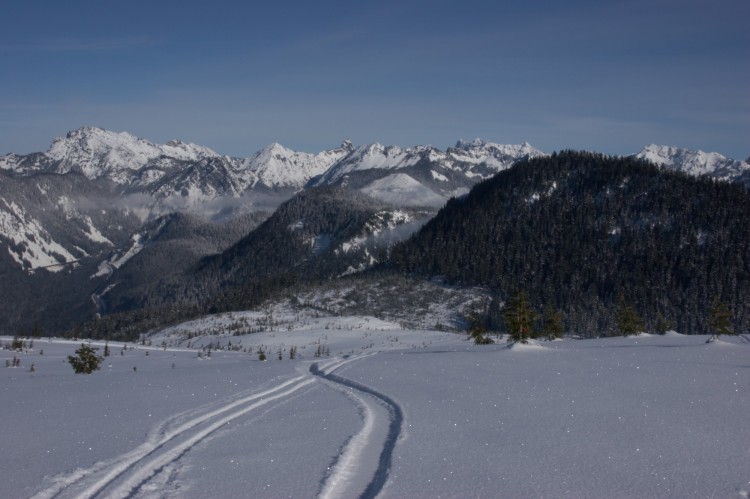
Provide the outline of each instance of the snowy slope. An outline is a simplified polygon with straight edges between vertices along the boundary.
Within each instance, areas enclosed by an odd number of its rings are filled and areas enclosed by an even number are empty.
[[[471,141],[459,140],[454,147],[448,150],[448,155],[458,162],[463,163],[477,164],[484,163],[491,167],[497,171],[501,171],[508,168],[519,159],[524,158],[532,158],[546,155],[543,152],[535,148],[526,142],[518,145],[508,145],[489,142],[478,138]]]
[[[58,272],[64,269],[64,264],[76,262],[77,258],[58,242],[54,240],[41,223],[20,206],[13,202],[8,202],[0,197],[0,236],[10,241],[7,250],[11,257],[22,267],[32,271],[42,268],[51,272]],[[93,227],[91,231],[97,231]]]
[[[345,141],[339,148],[314,154],[293,151],[277,143],[272,144],[260,151],[254,156],[244,162],[244,167],[256,175],[256,183],[260,183],[271,189],[288,187],[299,189],[305,186],[311,179],[320,175],[327,171],[332,165],[352,151],[353,146],[350,141]]]
[[[1,418],[13,430],[4,434],[0,465],[5,472],[4,497],[361,497],[620,497],[747,497],[750,490],[747,453],[750,376],[745,368],[750,340],[736,337],[705,345],[705,337],[676,335],[546,342],[522,348],[508,348],[505,343],[481,347],[467,342],[465,335],[402,329],[396,324],[365,316],[333,317],[314,311],[270,309],[222,315],[176,326],[145,338],[147,345],[109,344],[112,354],[94,375],[75,375],[64,360],[79,344],[71,342],[38,340],[23,352],[0,351],[0,361],[20,358],[20,367],[3,370]],[[297,357],[290,360],[290,347],[296,347]],[[262,348],[269,360],[257,360]]]
[[[704,152],[669,146],[650,144],[634,156],[650,161],[657,165],[684,172],[691,175],[698,176],[705,175],[727,181],[738,181],[750,185],[750,166],[747,162],[731,159],[715,152]]]
[[[163,145],[156,145],[144,139],[138,138],[127,132],[111,132],[99,128],[86,127],[70,132],[63,138],[55,139],[46,154],[50,158],[59,162],[56,173],[66,173],[70,171],[77,171],[92,179],[106,176],[121,185],[130,182],[133,171],[137,171],[151,161],[161,157],[179,161],[198,161],[206,158],[220,156],[209,148],[175,140]]]
[[[459,171],[467,177],[480,180],[509,167],[520,159],[539,156],[545,154],[526,143],[519,145],[502,145],[477,139],[471,142],[459,141],[455,147],[442,151],[431,146],[419,146],[403,149],[397,146],[384,146],[378,143],[358,147],[340,161],[332,166],[317,182],[318,185],[336,183],[353,173],[371,170],[399,170],[422,165],[438,170],[447,169]],[[448,179],[437,171],[432,170],[433,179],[447,181]],[[391,174],[386,171],[384,175]]]
[[[345,157],[333,165],[317,183],[319,185],[333,184],[352,172],[375,169],[390,170],[412,166],[419,162],[425,154],[429,154],[434,150],[428,146],[421,146],[411,149],[403,149],[397,146],[384,146],[378,143],[356,147]]]
[[[445,203],[445,198],[430,189],[407,174],[401,173],[396,173],[374,181],[370,184],[360,190],[364,193],[376,199],[398,206],[433,206],[438,207]]]

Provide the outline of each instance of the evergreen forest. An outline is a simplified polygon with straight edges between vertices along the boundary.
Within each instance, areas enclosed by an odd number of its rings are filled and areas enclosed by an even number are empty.
[[[479,184],[465,197],[451,199],[443,209],[413,237],[393,248],[389,264],[391,270],[425,276],[439,276],[458,285],[484,285],[491,288],[496,296],[486,313],[488,325],[502,328],[502,304],[518,291],[524,291],[539,312],[550,306],[564,314],[566,330],[586,336],[617,334],[618,303],[627,303],[644,319],[647,330],[666,319],[674,329],[684,334],[706,334],[709,329],[707,319],[711,303],[716,299],[728,307],[735,330],[746,331],[750,324],[750,191],[739,185],[668,172],[641,160],[568,151],[525,161]]]

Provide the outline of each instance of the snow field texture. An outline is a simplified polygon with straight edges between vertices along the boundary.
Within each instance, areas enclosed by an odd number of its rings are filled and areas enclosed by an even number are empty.
[[[300,318],[276,309],[274,329],[242,336],[206,334],[186,336],[185,331],[219,330],[237,321],[238,315],[214,317],[169,329],[150,337],[152,346],[109,343],[111,355],[93,375],[75,375],[65,360],[81,343],[37,338],[26,352],[0,351],[0,363],[18,356],[22,366],[2,369],[0,416],[5,424],[0,466],[6,473],[0,493],[3,497],[354,497],[688,497],[747,497],[750,486],[750,339],[740,336],[705,344],[706,336],[671,335],[545,342],[527,346],[474,346],[461,334],[397,329],[397,325],[367,317]],[[198,346],[240,344],[243,350],[215,350],[198,358]],[[256,349],[263,344],[269,360],[259,362]],[[331,355],[315,356],[317,345],[324,345]],[[298,358],[289,360],[289,346],[298,347]],[[248,321],[264,314],[247,312]]]

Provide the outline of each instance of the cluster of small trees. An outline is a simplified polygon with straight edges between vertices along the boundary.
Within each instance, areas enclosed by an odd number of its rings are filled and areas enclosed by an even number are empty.
[[[544,338],[551,341],[562,337],[564,332],[563,317],[562,313],[556,310],[552,306],[548,305],[541,316],[532,306],[526,291],[520,291],[513,296],[505,306],[502,313],[504,327],[508,335],[508,342],[528,343],[529,339],[536,338]],[[473,318],[469,330],[469,334],[476,344],[490,344],[494,342],[487,335],[487,328],[481,319]]]
[[[544,338],[551,340],[562,337],[564,332],[564,315],[548,304],[542,315],[538,314],[525,291],[520,291],[511,298],[502,310],[502,323],[497,325],[508,333],[508,342],[526,343],[533,338]],[[626,301],[621,295],[615,316],[616,329],[622,336],[638,335],[649,330],[663,335],[674,326],[660,312],[648,328],[634,305]],[[711,335],[707,342],[713,341],[723,334],[737,334],[733,328],[732,315],[728,307],[716,297],[708,310],[708,315],[706,319]],[[483,319],[473,318],[467,332],[476,344],[488,344],[493,342],[487,335],[487,328]],[[493,311],[488,309],[487,316],[490,321]]]
[[[708,338],[707,343],[719,338],[721,334],[730,335],[737,334],[732,325],[732,317],[729,308],[716,296],[708,310],[708,316],[706,322],[712,335]],[[645,323],[633,305],[626,302],[621,295],[616,318],[618,331],[624,336],[637,335],[647,330],[646,329]],[[664,334],[672,327],[672,323],[665,318],[662,314],[658,314],[652,329],[658,334]]]
[[[263,346],[259,346],[257,349],[258,361],[265,361],[268,359],[267,352],[267,348]],[[299,355],[297,346],[291,346],[288,350],[288,356],[290,360],[295,360]],[[276,355],[279,360],[283,360],[286,350],[279,345]],[[316,354],[316,358],[317,357],[321,356]],[[320,344],[319,347],[320,350]]]
[[[549,305],[545,309],[544,313],[541,317],[541,326],[537,327],[540,316],[530,303],[528,296],[525,291],[520,291],[510,299],[505,308],[503,316],[509,342],[528,343],[528,339],[541,337],[550,340],[561,338],[564,332],[563,317],[561,313]]]
[[[20,359],[15,356],[14,356],[11,362],[11,359],[6,359],[5,362],[5,367],[7,368],[14,367],[20,367]]]
[[[3,348],[7,350],[20,352],[24,350],[34,349],[34,339],[27,340],[23,338],[18,335],[15,335],[12,340],[4,345]]]

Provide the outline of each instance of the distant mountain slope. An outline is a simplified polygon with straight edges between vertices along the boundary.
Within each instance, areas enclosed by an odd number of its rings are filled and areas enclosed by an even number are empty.
[[[312,185],[337,185],[357,189],[385,202],[397,202],[402,205],[419,206],[440,206],[450,197],[464,194],[477,182],[509,167],[516,161],[545,155],[528,144],[516,145],[502,145],[477,139],[471,142],[459,141],[455,147],[442,151],[431,146],[419,146],[405,149],[395,146],[386,146],[376,143],[356,148],[332,166],[320,177],[312,181]],[[394,197],[394,190],[400,194]]]
[[[707,176],[721,180],[742,183],[750,187],[750,166],[749,162],[730,159],[718,153],[712,152],[707,153],[699,150],[695,151],[683,148],[650,144],[635,155],[636,158],[648,160],[657,165],[696,176]]]
[[[588,153],[567,152],[523,162],[476,186],[467,197],[451,201],[411,239],[393,248],[392,267],[401,271],[443,276],[456,283],[489,285],[497,291],[502,301],[518,289],[525,289],[539,307],[550,304],[565,311],[571,330],[593,335],[613,330],[617,304],[621,295],[651,322],[661,312],[681,333],[706,333],[706,308],[716,295],[731,307],[737,327],[745,331],[750,325],[750,231],[746,230],[750,214],[750,191],[733,184],[720,184],[663,171],[636,159],[606,157]]]
[[[0,171],[0,242],[3,252],[10,255],[20,268],[29,272],[38,271],[54,273],[63,270],[65,264],[73,265],[78,261],[102,256],[120,244],[126,244],[130,233],[140,225],[140,220],[131,212],[116,205],[110,182],[104,181],[92,181],[79,174],[60,175],[43,173],[28,177],[9,176],[6,172]]]
[[[100,313],[122,312],[143,307],[155,307],[178,302],[177,291],[169,289],[184,287],[191,279],[192,269],[202,257],[219,254],[254,230],[270,214],[258,212],[236,217],[229,221],[213,223],[190,214],[174,213],[161,217],[143,226],[134,237],[132,246],[126,252],[112,253],[110,258],[100,264],[96,274],[107,277],[95,292]]]
[[[281,205],[272,216],[251,233],[220,255],[206,259],[198,276],[211,275],[222,281],[222,286],[237,286],[262,276],[281,274],[296,274],[301,281],[310,278],[329,278],[366,269],[378,261],[380,252],[395,242],[409,236],[434,212],[394,208],[351,190],[329,187],[319,187],[303,192]]]

